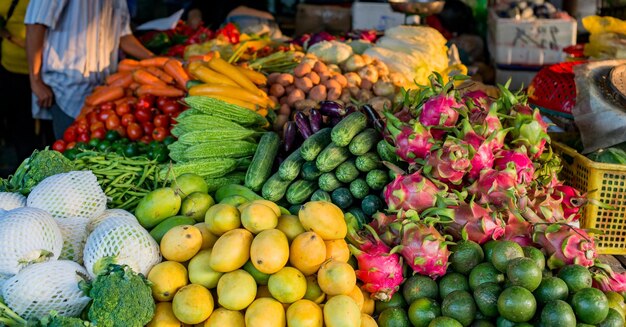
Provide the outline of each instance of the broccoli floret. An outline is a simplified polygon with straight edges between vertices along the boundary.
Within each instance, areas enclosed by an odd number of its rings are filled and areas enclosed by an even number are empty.
[[[94,325],[87,321],[74,317],[68,317],[60,316],[57,312],[53,310],[46,316],[40,320],[35,319],[27,320],[21,317],[13,311],[5,304],[0,301],[0,326],[15,327],[95,327]]]
[[[73,163],[59,152],[46,149],[39,151],[35,150],[31,156],[22,162],[14,174],[7,180],[0,181],[0,191],[19,192],[25,195],[29,194],[34,187],[47,177],[62,173],[66,173],[75,169]]]
[[[42,319],[39,326],[44,327],[94,327],[94,325],[87,321],[85,321],[79,318],[73,317],[66,317],[58,315],[56,312],[52,311],[49,315]]]
[[[88,313],[89,321],[99,327],[142,327],[149,323],[154,316],[155,306],[150,285],[145,277],[132,271],[131,267],[111,264],[90,283],[82,282],[81,288],[92,300]]]

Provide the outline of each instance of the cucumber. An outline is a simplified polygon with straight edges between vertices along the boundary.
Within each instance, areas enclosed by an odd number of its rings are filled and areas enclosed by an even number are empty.
[[[350,183],[358,177],[360,173],[355,164],[355,160],[347,160],[338,166],[335,171],[335,175],[340,182],[346,183]]]
[[[313,182],[304,180],[297,180],[289,186],[287,190],[286,197],[287,201],[291,204],[298,204],[306,202],[317,189],[317,185]]]
[[[347,116],[338,123],[333,127],[331,135],[331,139],[336,145],[341,146],[348,146],[352,140],[355,136],[366,128],[367,124],[367,116],[362,113],[357,111]]]
[[[155,240],[158,243],[160,243],[163,237],[171,228],[182,225],[193,225],[197,222],[193,218],[185,216],[173,216],[166,219],[162,221],[152,229],[149,233]]]
[[[323,149],[331,143],[331,128],[325,128],[320,130],[304,141],[300,148],[300,152],[303,158],[307,161],[313,161]]]
[[[241,196],[245,198],[249,201],[259,200],[263,198],[245,186],[233,184],[229,184],[223,186],[218,189],[215,194],[215,198],[216,202],[220,202],[227,197],[237,195]]]
[[[298,215],[300,210],[302,206],[301,204],[297,204],[289,207],[289,211],[291,215]]]
[[[262,194],[264,199],[275,202],[283,198],[291,181],[287,181],[282,179],[277,172],[270,177],[265,183],[262,188]]]
[[[370,216],[383,209],[384,205],[383,201],[382,200],[379,196],[373,194],[369,194],[371,195],[367,195],[362,201],[361,204],[361,208],[366,215]]]
[[[354,200],[354,199],[349,189],[344,187],[340,187],[333,191],[331,195],[332,202],[336,205],[342,209],[344,209],[349,208],[352,204]]]
[[[388,182],[388,175],[385,171],[377,169],[376,169],[369,171],[366,176],[366,181],[370,188],[374,190],[381,190],[385,187]]]
[[[356,218],[358,225],[359,229],[362,229],[364,225],[368,224],[368,220],[365,214],[360,208],[356,207],[352,207],[347,211],[350,213]]]
[[[362,155],[368,152],[374,148],[381,137],[379,133],[375,129],[371,128],[367,128],[353,138],[349,145],[349,149],[352,154],[357,156]]]
[[[348,148],[346,147],[337,146],[335,143],[331,143],[317,156],[316,163],[318,169],[323,172],[329,172],[333,170],[342,163],[350,157],[350,153]]]
[[[378,155],[374,152],[370,152],[356,158],[356,168],[363,172],[368,172],[374,169],[380,168],[383,166]]]
[[[340,187],[343,185],[336,177],[335,174],[328,172],[330,173],[325,173],[320,176],[318,180],[318,184],[319,188],[327,192],[331,192]]]
[[[301,168],[305,161],[302,157],[299,150],[297,149],[289,155],[279,166],[278,172],[280,176],[283,180],[293,181],[299,175]]]
[[[376,149],[378,154],[382,160],[392,163],[397,164],[398,162],[398,158],[396,154],[395,153],[395,148],[385,140],[383,139],[378,142]]]
[[[244,185],[255,191],[260,191],[266,180],[270,177],[273,164],[279,149],[280,139],[277,133],[269,132],[262,135],[251,163],[247,171]]]
[[[352,195],[357,199],[362,199],[369,194],[370,190],[370,189],[365,180],[361,178],[358,178],[353,181],[350,184],[349,188]]]
[[[228,204],[237,207],[242,204],[250,202],[249,201],[249,200],[242,196],[238,195],[233,195],[223,199],[218,203],[223,204]]]
[[[321,201],[332,202],[331,197],[331,195],[327,192],[323,190],[319,189],[313,193],[311,197],[311,201]]]
[[[318,179],[322,174],[322,173],[317,167],[315,162],[313,161],[307,161],[302,165],[300,176],[301,174],[302,179],[312,181],[317,181]]]

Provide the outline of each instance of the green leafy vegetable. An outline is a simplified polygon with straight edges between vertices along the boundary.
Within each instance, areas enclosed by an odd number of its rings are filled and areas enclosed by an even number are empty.
[[[74,170],[74,164],[59,152],[46,149],[40,151],[35,150],[31,156],[22,162],[14,174],[5,180],[0,180],[0,191],[13,192],[19,192],[25,195],[29,194],[32,189],[43,180],[48,177],[54,175],[68,172]]]

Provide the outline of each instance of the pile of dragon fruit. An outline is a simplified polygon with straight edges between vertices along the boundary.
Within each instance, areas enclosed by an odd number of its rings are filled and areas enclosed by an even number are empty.
[[[482,244],[492,240],[511,240],[523,246],[531,245],[544,250],[550,270],[566,265],[577,264],[587,267],[594,266],[597,257],[593,235],[576,226],[583,206],[589,201],[579,191],[562,183],[557,177],[561,168],[560,159],[552,153],[547,124],[543,121],[539,111],[528,106],[522,92],[514,94],[505,87],[500,87],[500,97],[494,100],[481,91],[464,92],[454,87],[454,81],[444,84],[440,76],[433,76],[429,87],[407,92],[402,110],[394,113],[386,112],[385,139],[397,156],[397,162],[385,164],[395,173],[395,179],[383,189],[388,213],[376,213],[365,229],[350,236],[358,246],[359,271],[357,275],[378,300],[387,300],[403,281],[403,261],[416,273],[436,279],[446,274],[450,252],[448,246],[455,240],[466,239]],[[607,282],[626,278],[611,271],[598,276],[599,286],[607,290],[626,291],[626,283]]]

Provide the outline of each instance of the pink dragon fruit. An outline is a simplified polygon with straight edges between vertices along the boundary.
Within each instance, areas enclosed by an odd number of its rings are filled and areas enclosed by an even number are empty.
[[[550,140],[550,139],[547,133],[548,125],[544,122],[538,109],[533,110],[526,105],[515,105],[512,109],[513,118],[511,136],[513,140],[512,142],[517,145],[523,145],[526,149],[530,158],[537,159],[544,151],[546,142]]]
[[[611,292],[609,291],[617,292],[622,294],[626,293],[626,272],[620,273],[616,273],[609,265],[597,262],[596,262],[592,268],[590,269],[592,273],[593,279],[593,287],[597,288],[605,292]]]
[[[352,239],[358,240],[358,248],[351,244],[349,246],[352,253],[356,258],[358,263],[358,268],[355,272],[358,279],[363,282],[363,289],[371,294],[374,299],[382,301],[389,301],[395,292],[399,290],[400,285],[403,281],[403,268],[401,256],[391,252],[391,248],[381,241],[371,227],[366,226],[366,228],[372,234],[365,236],[353,235]]]
[[[533,227],[533,241],[541,246],[545,251],[548,257],[547,264],[550,269],[556,269],[568,264],[578,264],[587,267],[594,265],[594,260],[597,256],[594,239],[583,230],[564,224],[535,224]]]
[[[527,194],[519,197],[517,204],[517,208],[521,215],[528,221],[532,223],[548,223],[565,222],[565,219],[562,202],[562,198],[556,198],[551,195],[552,189],[537,187],[527,191]]]
[[[442,94],[432,97],[424,103],[419,118],[419,122],[426,126],[432,126],[431,133],[435,139],[442,139],[446,131],[437,128],[454,127],[459,117],[459,112],[454,108],[459,108],[463,104],[458,103],[454,97]]]
[[[511,201],[519,192],[517,185],[517,175],[515,169],[511,163],[507,168],[503,170],[487,169],[482,171],[479,177],[468,189],[469,193],[476,196],[481,204],[491,204],[496,206],[500,206]]]
[[[459,185],[462,181],[466,173],[470,171],[471,167],[470,156],[470,145],[455,138],[449,136],[444,143],[441,149],[429,156],[425,171],[431,174],[433,178],[437,179],[442,182],[454,185]]]
[[[399,244],[400,237],[402,228],[402,222],[403,218],[396,215],[387,215],[381,212],[377,212],[372,216],[372,220],[369,225],[384,243],[389,246],[395,246]]]
[[[500,219],[489,209],[481,206],[472,201],[469,204],[465,203],[452,207],[454,211],[454,222],[446,225],[445,231],[449,233],[457,239],[468,239],[481,244],[485,243],[490,240],[495,240],[500,238],[504,235],[505,229],[504,222]]]
[[[462,96],[463,100],[467,103],[470,110],[470,115],[475,112],[487,112],[492,102],[488,95],[484,91],[480,90],[471,91],[466,93]]]
[[[533,163],[528,157],[524,151],[524,153],[513,150],[501,150],[496,154],[496,158],[494,164],[495,169],[500,170],[506,169],[510,161],[514,164],[517,175],[517,182],[520,184],[528,185],[532,182],[534,174],[534,168]]]
[[[469,181],[474,181],[479,177],[481,170],[492,168],[494,161],[494,155],[493,142],[491,142],[491,137],[489,142],[482,136],[476,133],[468,120],[464,119],[462,123],[462,127],[461,134],[464,142],[465,142],[471,146],[473,150],[470,162],[471,168],[467,176]]]
[[[434,207],[437,202],[437,197],[442,191],[430,180],[422,175],[421,172],[418,171],[409,175],[399,175],[389,184],[384,188],[384,197],[389,211],[408,210],[414,210],[419,213],[428,208]]]
[[[484,137],[488,137],[493,134],[499,131],[503,130],[502,123],[499,118],[497,112],[498,107],[494,104],[489,111],[484,111],[479,114],[474,112],[474,114],[470,113],[469,120],[478,134]]]
[[[561,184],[554,186],[554,192],[551,194],[553,198],[557,199],[562,196],[562,205],[564,217],[569,220],[576,221],[579,217],[580,209],[587,203],[587,199],[575,188],[567,185]]]
[[[532,225],[525,220],[516,216],[509,212],[508,215],[508,219],[506,223],[504,232],[503,239],[515,242],[522,246],[529,246],[533,245],[532,234]]]
[[[432,225],[426,224],[420,221],[414,222],[407,219],[403,225],[401,245],[393,250],[399,249],[400,253],[414,272],[423,275],[429,276],[434,279],[444,275],[447,269],[450,252],[447,247],[449,243]]]
[[[421,123],[414,121],[411,125],[403,123],[389,112],[384,112],[387,119],[386,128],[389,134],[393,139],[395,146],[395,152],[400,159],[410,164],[415,164],[417,159],[425,159],[430,153],[430,151],[435,142],[431,134]]]

